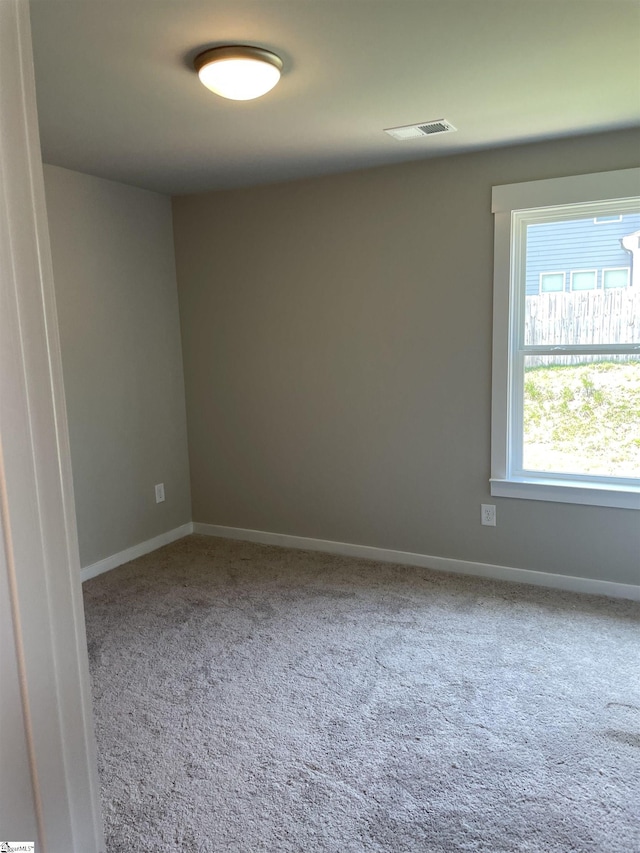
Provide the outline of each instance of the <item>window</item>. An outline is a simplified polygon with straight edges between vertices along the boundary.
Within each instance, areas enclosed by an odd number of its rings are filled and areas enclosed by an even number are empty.
[[[590,290],[595,289],[597,273],[594,269],[587,271],[571,271],[571,291],[577,291]]]
[[[629,284],[630,276],[630,269],[626,266],[625,268],[609,269],[603,270],[603,288],[606,289],[626,288]]]
[[[553,272],[549,273],[540,273],[540,292],[544,293],[553,292],[563,292],[565,288],[565,276],[564,272]]]
[[[614,215],[612,216],[603,216],[594,218],[594,224],[604,224],[622,222],[622,215]]]
[[[621,171],[494,187],[492,208],[495,215],[494,325],[491,493],[499,496],[640,509],[640,291],[630,285],[629,252],[624,249],[617,231],[628,233],[640,226],[640,168]],[[550,266],[539,277],[539,289],[529,283],[543,256],[561,266],[560,258],[571,258],[570,289],[553,301],[543,294],[564,289],[564,275]],[[600,219],[620,224],[592,237],[588,231]],[[597,270],[602,269],[602,288],[597,288]]]

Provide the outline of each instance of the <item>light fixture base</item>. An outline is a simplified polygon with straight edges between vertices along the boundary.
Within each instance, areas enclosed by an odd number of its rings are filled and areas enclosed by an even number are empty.
[[[207,49],[197,55],[194,60],[194,64],[195,70],[199,73],[204,66],[214,61],[226,59],[254,59],[265,62],[275,66],[281,72],[283,67],[283,62],[281,58],[270,51],[256,46],[248,45],[225,45]]]

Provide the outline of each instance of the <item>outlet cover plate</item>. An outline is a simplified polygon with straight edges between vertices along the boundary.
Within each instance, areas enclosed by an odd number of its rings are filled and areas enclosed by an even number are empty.
[[[496,505],[482,504],[481,507],[481,524],[487,526],[496,526]]]

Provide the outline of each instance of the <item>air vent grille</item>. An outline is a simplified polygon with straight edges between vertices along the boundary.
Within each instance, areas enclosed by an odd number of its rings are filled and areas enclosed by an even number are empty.
[[[384,129],[384,132],[396,139],[401,140],[415,139],[431,135],[452,132],[458,129],[445,119],[440,119],[411,125],[403,126]]]

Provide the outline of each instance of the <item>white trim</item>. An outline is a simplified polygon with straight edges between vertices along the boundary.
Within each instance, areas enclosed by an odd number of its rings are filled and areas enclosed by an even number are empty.
[[[499,212],[495,214],[494,233],[494,259],[493,327],[492,372],[491,439],[491,475],[496,478],[505,479],[507,475],[507,463],[509,456],[509,424],[508,420],[511,409],[509,397],[509,389],[511,384],[509,355],[513,330],[510,307],[511,219],[510,213]]]
[[[448,558],[433,556],[319,539],[194,522],[193,532],[198,534],[298,549],[324,552],[385,562],[416,566],[433,570],[529,584],[550,588],[640,601],[640,585],[625,584],[602,580],[577,577]]]
[[[515,478],[511,479],[490,479],[491,495],[540,501],[560,502],[636,510],[640,510],[640,487],[628,487],[598,483],[580,482],[577,478],[573,480],[554,480],[548,476],[538,479]]]
[[[27,0],[1,0],[0,7],[0,258],[0,480],[1,542],[4,553],[0,568],[8,583],[15,648],[15,670],[19,677],[22,711],[3,721],[2,737],[26,740],[32,787],[32,802],[23,797],[22,809],[3,823],[2,834],[10,837],[27,820],[38,828],[37,850],[94,853],[104,850],[82,597],[67,422],[38,129],[29,11]],[[11,768],[3,766],[3,778],[8,781]]]
[[[492,187],[492,213],[509,213],[513,210],[518,209],[574,204],[597,200],[619,199],[637,196],[640,192],[640,167],[630,169],[555,178]]]
[[[81,569],[80,576],[83,582],[122,565],[193,533],[193,523],[190,522],[181,526],[166,532],[87,566]]]

